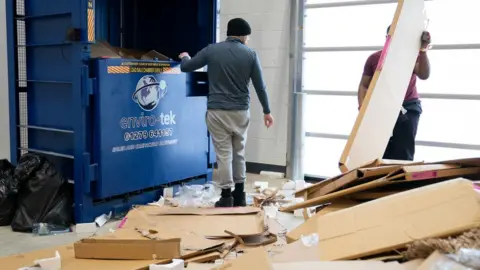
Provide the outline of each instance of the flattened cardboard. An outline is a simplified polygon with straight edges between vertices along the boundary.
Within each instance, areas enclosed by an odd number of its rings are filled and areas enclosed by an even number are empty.
[[[322,189],[326,186],[341,179],[351,182],[361,178],[363,179],[377,177],[388,174],[402,166],[409,165],[418,165],[423,164],[423,162],[411,161],[388,160],[386,159],[375,159],[357,168],[325,180],[310,186],[301,190],[295,192],[295,197],[304,197],[305,192],[309,193],[308,194],[308,199],[319,196],[318,191]]]
[[[169,207],[160,207],[162,208],[157,208],[158,210],[154,212],[154,215],[202,215],[206,216],[219,215],[244,215],[255,214],[261,212],[261,209],[256,207],[243,207],[221,208],[191,208]]]
[[[260,248],[251,249],[245,254],[230,262],[226,262],[226,263],[218,267],[219,270],[246,270],[251,269],[251,270],[255,269],[262,270],[273,270],[273,267],[271,263],[267,252],[264,248],[260,247]]]
[[[401,179],[410,180],[420,180],[436,178],[439,171],[453,169],[457,169],[461,167],[458,165],[436,164],[427,164],[429,165],[424,165],[404,166],[399,168],[388,175],[389,180]]]
[[[364,192],[359,192],[348,196],[348,198],[356,200],[373,200],[384,197],[392,195],[398,193],[399,191],[368,191]],[[405,191],[407,190],[403,190],[401,191]]]
[[[280,209],[280,211],[285,212],[303,208],[316,206],[324,203],[360,192],[393,184],[411,181],[442,179],[451,179],[457,177],[468,175],[474,175],[480,172],[480,167],[464,168],[458,168],[458,165],[433,164],[429,165],[418,165],[404,166],[386,176],[379,179],[331,193],[324,196],[313,198],[303,202]]]
[[[154,240],[131,240],[109,239],[96,239],[91,238],[87,239],[84,239],[78,242],[74,243],[75,258],[80,259],[101,259],[124,260],[137,260],[168,259],[178,258],[181,256],[180,249],[180,239]]]
[[[219,249],[224,245],[225,241],[224,239],[207,239],[204,237],[193,232],[188,232],[175,230],[171,229],[154,230],[158,232],[154,236],[160,239],[181,238],[181,259],[186,259],[210,252]],[[141,240],[145,238],[133,228],[121,228],[123,229],[118,229],[114,232],[110,234],[95,237],[94,239],[102,239]],[[141,230],[148,230],[144,227],[137,227]]]
[[[214,269],[215,265],[213,264],[209,264],[193,263],[189,263],[186,268],[188,270],[210,270]]]
[[[300,238],[302,234],[305,235],[315,233],[317,229],[317,224],[315,220],[321,216],[327,215],[331,213],[352,207],[360,204],[360,202],[352,201],[350,200],[340,199],[334,201],[329,205],[325,207],[319,211],[314,215],[306,221],[286,234],[287,243],[291,245]]]
[[[316,247],[308,247],[304,245],[301,241],[297,241],[290,244],[288,244],[278,247],[273,247],[269,250],[270,254],[271,261],[275,263],[292,262],[319,261],[321,256],[318,255],[318,251]]]
[[[274,261],[276,257],[270,258],[265,249],[253,249],[255,250],[250,250],[244,255],[231,262],[229,262],[217,268],[218,269],[231,270],[243,270],[247,269],[264,270],[300,270],[311,269],[334,270],[349,270],[353,269],[368,270],[409,270],[409,268],[396,262],[386,263],[379,261],[343,261],[331,262],[314,260],[310,261],[301,261],[300,259],[296,259],[294,255],[290,258],[294,261]],[[296,255],[302,256],[300,250]]]
[[[160,232],[163,231],[175,233],[181,233],[184,235],[187,233],[199,235],[203,237],[232,237],[224,231],[229,231],[239,236],[260,235],[265,232],[265,220],[263,211],[251,214],[242,214],[236,215],[228,214],[206,215],[189,215],[185,214],[173,215],[158,215],[160,207],[152,206],[142,206],[134,209],[129,212],[127,216],[127,221],[123,228],[127,228],[134,229],[138,227],[153,229]],[[243,210],[238,210],[240,213],[250,211],[248,208]],[[259,211],[256,207],[252,212]],[[196,209],[200,211],[206,211],[201,209]]]
[[[100,41],[95,44],[91,44],[90,47],[90,57],[93,58],[121,58],[117,51],[116,51],[110,46],[104,42]]]
[[[371,261],[348,261],[322,262],[318,261],[310,262],[298,262],[276,263],[273,264],[274,270],[301,270],[310,269],[333,270],[349,270],[353,269],[358,270],[408,270],[404,266],[395,262],[388,263]]]
[[[152,50],[146,53],[141,56],[141,60],[152,60],[165,61],[169,61],[170,59],[170,58],[154,50]]]
[[[10,270],[10,269],[15,270],[24,267],[28,267],[33,264],[34,260],[52,257],[56,250],[59,252],[61,257],[62,270],[110,269],[121,270],[128,270],[137,269],[156,262],[167,262],[168,260],[161,261],[147,260],[102,260],[80,259],[75,258],[73,245],[67,245],[46,249],[0,258],[1,269]]]
[[[305,222],[315,225],[303,226],[304,231],[297,232],[297,235],[313,233],[306,230],[316,226],[316,232],[321,240],[318,245],[318,252],[321,260],[344,260],[355,259],[382,253],[393,250],[403,248],[414,240],[435,237],[445,237],[457,234],[480,225],[480,193],[473,188],[472,182],[464,179],[456,179],[397,194],[369,202],[347,209],[316,218],[312,218]]]
[[[418,55],[420,47],[420,39],[422,32],[425,28],[426,16],[424,10],[424,0],[399,0],[397,7],[383,51],[380,62],[374,74],[359,113],[340,159],[340,168],[343,173],[373,159],[382,157],[399,114]]]
[[[423,165],[419,169],[408,167],[403,168],[404,172],[398,175],[391,175],[388,177],[392,180],[399,178],[411,181],[434,179],[461,176],[475,175],[480,173],[480,167],[464,168],[440,169],[434,169],[435,165],[430,165],[433,167],[429,168],[429,165]],[[454,166],[452,165],[444,165],[447,166]]]
[[[214,261],[218,259],[220,259],[221,253],[217,251],[212,251],[214,252],[211,252],[194,257],[190,258],[185,260],[185,263],[192,263],[190,262],[199,263],[204,263]]]
[[[347,173],[341,177],[329,183],[324,186],[319,188],[315,191],[307,195],[307,199],[315,198],[324,195],[329,194],[342,188],[350,184],[357,182],[367,181],[367,179],[376,177],[379,178],[385,176],[401,167],[399,166],[386,166],[380,167],[369,168],[368,173],[369,177],[365,177],[361,169],[351,171]]]

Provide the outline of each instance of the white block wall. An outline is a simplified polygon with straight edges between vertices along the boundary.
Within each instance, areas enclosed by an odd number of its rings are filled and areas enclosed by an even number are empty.
[[[263,73],[267,86],[272,114],[275,119],[274,127],[269,129],[264,126],[262,108],[252,87],[251,91],[252,95],[251,116],[251,124],[249,132],[246,153],[247,162],[286,166],[289,92],[289,66],[290,0],[220,0],[220,38],[224,39],[226,35],[227,24],[229,20],[238,17],[242,18],[248,21],[252,29],[252,33],[249,46],[257,52],[263,67]]]
[[[10,159],[10,145],[9,122],[9,106],[8,87],[7,64],[7,54],[6,31],[6,25],[5,0],[0,0],[0,159]]]

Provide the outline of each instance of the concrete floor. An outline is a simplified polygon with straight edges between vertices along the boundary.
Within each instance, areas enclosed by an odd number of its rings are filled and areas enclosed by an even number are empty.
[[[0,227],[0,257],[16,254],[68,244],[93,235],[89,233],[78,234],[74,232],[56,235],[42,236],[35,236],[31,234],[12,232],[11,227]],[[270,187],[280,187],[288,180],[282,179],[272,179],[259,175],[249,174],[246,186],[246,192],[253,192],[253,183],[256,181],[261,181],[268,182]],[[278,222],[288,230],[292,229],[304,222],[303,218],[294,217],[292,214],[279,212],[277,218]],[[107,234],[111,228],[116,228],[119,221],[111,221],[99,229],[96,233],[98,235]],[[285,195],[291,196],[292,191],[287,194]]]

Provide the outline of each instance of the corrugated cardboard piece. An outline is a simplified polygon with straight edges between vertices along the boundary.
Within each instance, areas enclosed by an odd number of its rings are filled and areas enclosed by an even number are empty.
[[[316,232],[321,240],[318,246],[319,257],[323,260],[339,260],[354,259],[377,254],[405,247],[405,245],[417,239],[436,237],[443,237],[462,232],[480,225],[480,193],[473,188],[473,183],[464,179],[456,179],[396,194],[322,216],[311,218],[303,225],[286,234],[290,242],[299,239],[302,234],[306,235]],[[311,230],[316,227],[315,231]]]
[[[75,257],[82,259],[104,259],[127,260],[137,260],[168,259],[179,258],[181,254],[180,249],[180,238],[163,240],[151,240],[145,239],[137,240],[127,239],[129,240],[113,239],[91,239],[84,239],[74,244]]]
[[[365,181],[369,179],[382,177],[404,166],[411,165],[420,165],[424,163],[422,162],[403,161],[393,160],[376,159],[363,165],[356,169],[351,170],[313,185],[301,190],[295,192],[295,197],[305,197],[305,193],[307,193],[307,199],[310,199],[330,193],[342,187],[355,181]]]
[[[31,266],[35,260],[52,257],[57,250],[60,253],[61,259],[62,270],[89,270],[106,269],[125,270],[140,269],[153,263],[162,261],[146,260],[124,260],[122,261],[106,260],[76,259],[74,255],[74,249],[73,245],[67,245],[48,249],[40,250],[32,252],[0,258],[0,269],[11,270],[15,270],[24,267]],[[170,260],[164,260],[165,263]]]
[[[225,241],[224,239],[206,239],[204,236],[198,235],[193,232],[178,231],[173,228],[163,230],[153,229],[148,229],[144,227],[139,227],[135,228],[126,228],[118,229],[113,233],[96,237],[93,239],[102,240],[144,240],[148,241],[137,229],[140,231],[156,231],[156,233],[151,235],[153,237],[159,239],[181,238],[181,254],[175,258],[187,259],[207,253],[220,248],[224,245]]]
[[[262,235],[265,231],[264,213],[258,208],[247,207],[244,209],[237,208],[217,209],[212,208],[206,209],[188,209],[164,207],[160,208],[153,206],[143,206],[130,211],[127,216],[127,221],[123,228],[135,229],[140,226],[144,228],[148,226],[149,229],[153,229],[157,231],[175,231],[184,233],[187,232],[195,232],[195,234],[207,237],[232,237],[224,231],[228,231],[239,236]]]
[[[391,167],[392,170],[388,175],[372,181],[371,179],[367,181],[353,177],[349,179],[349,186],[343,186],[343,189],[327,194],[320,196],[316,195],[321,194],[318,189],[310,193],[312,198],[300,203],[280,209],[282,211],[292,211],[298,209],[314,206],[330,202],[336,199],[342,198],[348,195],[390,185],[422,180],[424,185],[431,184],[432,180],[439,179],[450,179],[461,176],[478,175],[480,172],[480,167],[461,167],[461,164],[425,164],[421,165],[411,165],[395,167]],[[461,160],[456,161],[461,163]]]
[[[368,270],[411,270],[412,266],[409,264],[401,264],[397,262],[392,262],[386,263],[379,261],[339,261],[331,262],[314,260],[308,261],[304,261],[296,260],[288,262],[287,261],[279,262],[272,262],[272,258],[270,258],[267,252],[262,248],[250,250],[244,255],[235,260],[217,268],[210,268],[212,269],[235,270],[255,269],[256,270],[300,270],[311,269],[334,270],[349,270],[353,269]],[[296,254],[300,255],[300,251]]]
[[[244,215],[253,214],[261,213],[261,209],[256,207],[243,207],[221,208],[190,208],[168,207],[161,207],[153,211],[152,215],[203,215],[207,216],[218,215],[239,215],[246,214]]]

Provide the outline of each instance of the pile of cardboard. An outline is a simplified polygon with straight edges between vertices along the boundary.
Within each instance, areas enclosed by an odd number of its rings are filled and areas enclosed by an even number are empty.
[[[122,227],[106,235],[90,237],[69,245],[0,259],[0,264],[7,267],[1,269],[14,269],[31,266],[34,260],[51,257],[58,251],[61,258],[62,269],[124,269],[132,270],[149,269],[149,264],[168,264],[174,259],[182,259],[185,264],[211,262],[225,257],[240,244],[242,251],[251,248],[264,245],[270,245],[277,242],[277,236],[268,230],[265,221],[264,213],[260,208],[250,207],[221,209],[217,208],[190,208],[147,206],[140,206],[131,210],[122,223]]]
[[[455,237],[463,233],[463,238],[480,239],[478,234],[480,225],[480,197],[478,183],[458,176],[477,178],[480,172],[479,159],[466,159],[433,163],[412,163],[378,160],[356,169],[324,181],[297,192],[305,201],[292,206],[284,207],[284,211],[322,205],[317,213],[301,225],[289,232],[274,218],[265,217],[264,211],[257,207],[231,208],[186,208],[166,206],[141,206],[133,208],[121,223],[121,227],[108,234],[84,239],[73,244],[4,258],[0,258],[1,269],[17,269],[34,265],[34,260],[51,257],[58,251],[61,258],[61,270],[91,269],[148,270],[152,265],[157,266],[168,264],[177,259],[188,269],[359,269],[430,269],[429,265],[441,263],[456,264],[435,249],[445,252],[456,251],[461,247],[478,249],[478,244],[457,245],[453,248],[441,249],[431,244],[424,256],[410,257],[416,252],[404,252],[408,248],[419,247],[418,240],[426,240],[421,243],[431,243],[425,239]],[[218,266],[212,262],[222,262]]]
[[[139,50],[132,49],[122,48],[111,46],[108,42],[104,41],[97,41],[97,43],[91,45],[90,48],[91,52],[90,53],[91,58],[119,58],[141,60],[148,60],[169,61],[170,58],[154,50],[151,50],[147,52]]]
[[[341,209],[362,203],[363,202],[380,198],[404,191],[432,184],[459,177],[476,178],[480,175],[480,158],[466,159],[454,160],[432,163],[388,160],[383,160],[379,159],[334,177],[327,179],[316,184],[296,192],[295,196],[305,199],[303,202],[280,209],[287,212],[307,207],[334,208]]]

